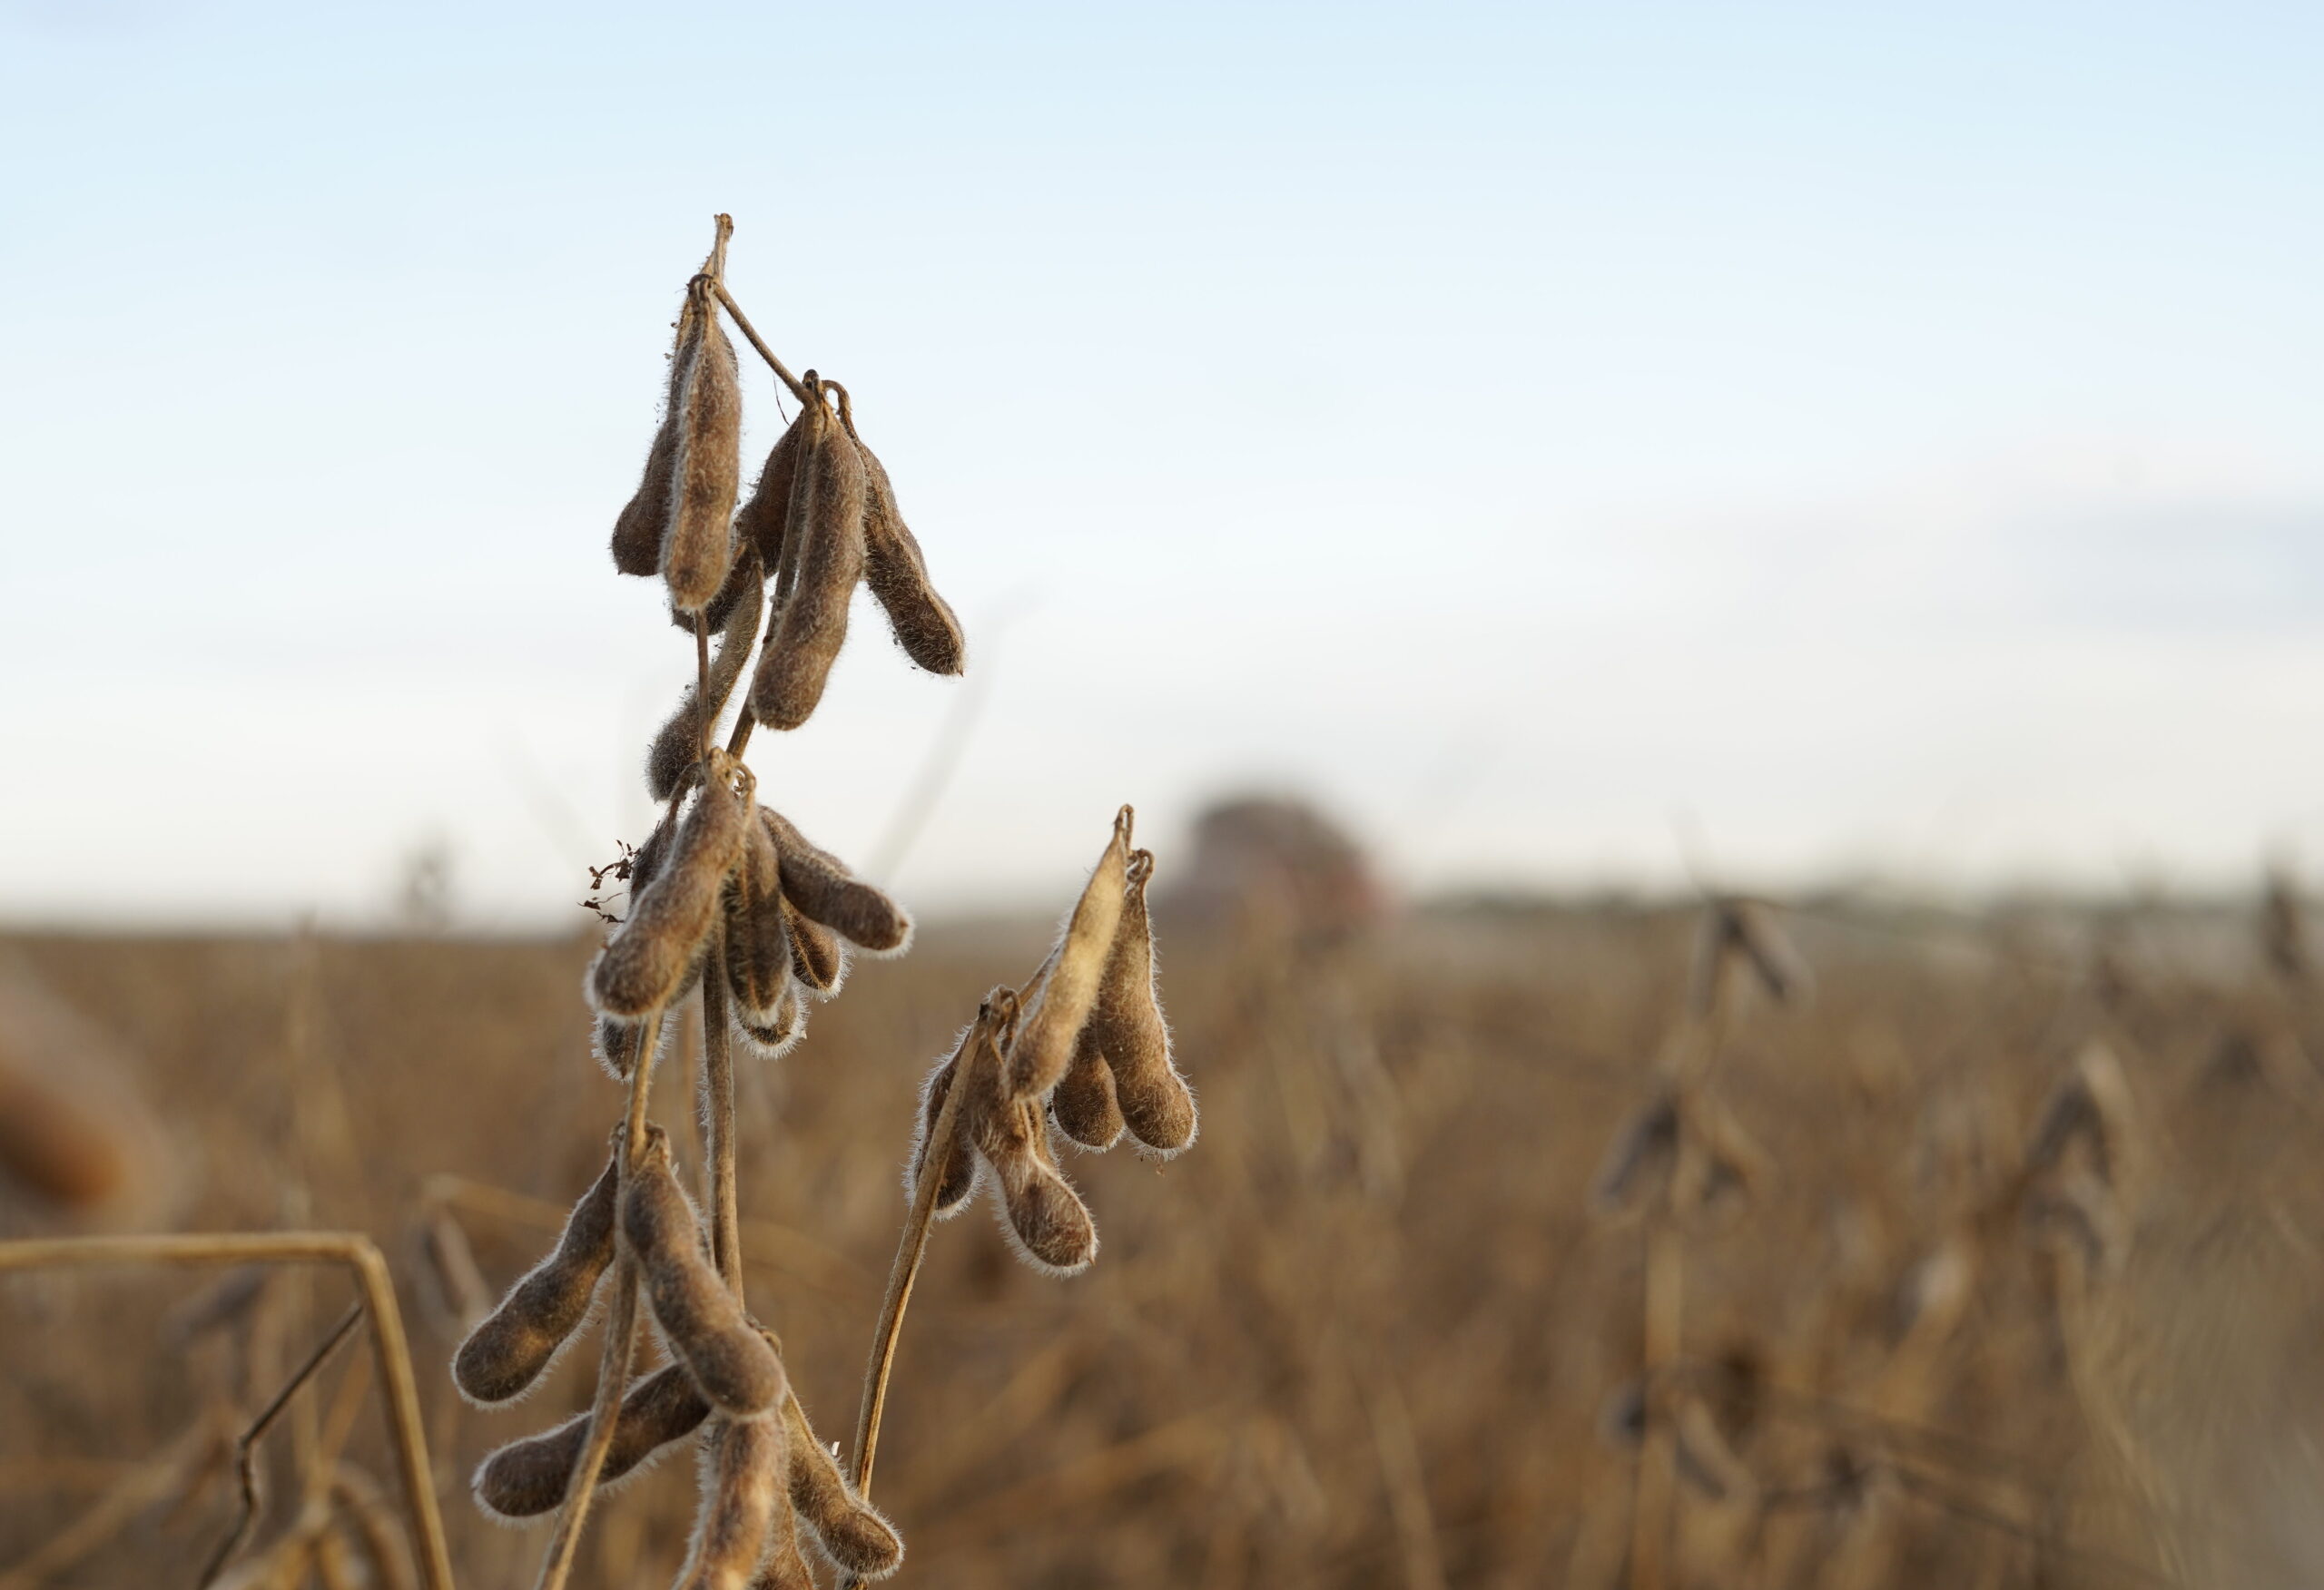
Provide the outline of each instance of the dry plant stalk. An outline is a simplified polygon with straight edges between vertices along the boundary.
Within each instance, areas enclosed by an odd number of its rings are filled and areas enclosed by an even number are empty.
[[[857,1581],[894,1571],[903,1543],[861,1491],[814,1434],[784,1371],[778,1343],[752,1316],[744,1290],[734,1133],[734,1055],[769,1060],[801,1041],[812,1004],[839,993],[851,953],[901,955],[912,936],[909,915],[758,798],[758,783],[742,759],[755,724],[796,729],[821,702],[857,584],[869,581],[909,659],[931,672],[960,673],[966,660],[961,633],[898,507],[892,481],[858,434],[850,394],[812,370],[794,379],[750,325],[723,282],[731,221],[720,215],[711,254],[685,289],[662,417],[636,493],[615,521],[612,552],[619,572],[664,580],[675,621],[694,639],[695,682],[655,738],[645,763],[649,792],[665,808],[651,836],[611,870],[629,881],[629,905],[587,973],[598,1057],[628,1091],[612,1163],[575,1208],[556,1246],[458,1350],[454,1378],[474,1400],[506,1401],[521,1394],[583,1327],[611,1277],[597,1384],[589,1413],[487,1456],[474,1479],[478,1506],[501,1518],[558,1516],[537,1582],[546,1590],[564,1584],[593,1495],[698,1431],[702,1502],[682,1585],[811,1585],[799,1541],[811,1538],[838,1570]],[[1029,1088],[999,1047],[957,1093],[968,1153],[1001,1197],[1011,1230],[1042,1267],[1070,1272],[1095,1254],[1095,1227],[1054,1162],[1047,1097],[1082,1041],[1084,1070],[1103,1070],[1142,1143],[1172,1153],[1193,1140],[1193,1102],[1170,1061],[1142,894],[1149,855],[1130,884],[1128,810],[1052,971],[1036,980],[1043,1081]],[[645,1123],[651,1084],[680,1001],[700,992],[704,1149],[698,1200],[679,1183],[668,1138]],[[739,513],[741,389],[722,311],[804,406],[768,456]],[[641,1300],[672,1360],[634,1385],[627,1382]],[[750,685],[724,746],[713,735],[748,665]],[[1116,935],[1129,893],[1136,932]]]
[[[328,1263],[346,1266],[357,1286],[370,1332],[413,1540],[426,1590],[452,1590],[453,1582],[440,1516],[438,1512],[410,1356],[386,1261],[373,1243],[361,1234],[325,1232],[56,1238],[0,1243],[0,1272],[104,1264],[183,1264],[259,1265]]]
[[[1069,1058],[1087,1042],[1111,1065],[1131,1032],[1141,1047],[1128,1066],[1158,1065],[1167,1076],[1156,1086],[1184,1115],[1151,1150],[1167,1156],[1191,1143],[1195,1134],[1193,1096],[1175,1066],[1155,985],[1155,963],[1143,893],[1154,868],[1150,852],[1131,850],[1134,813],[1127,805],[1117,813],[1113,834],[1049,955],[1020,991],[993,988],[951,1054],[936,1064],[923,1085],[905,1173],[909,1206],[868,1364],[856,1430],[852,1482],[862,1496],[870,1494],[886,1395],[905,1313],[933,1222],[963,1207],[977,1186],[990,1187],[1002,1233],[1019,1258],[1039,1272],[1068,1276],[1088,1267],[1098,1252],[1094,1221],[1057,1163],[1050,1133]],[[844,1583],[863,1583],[860,1570]]]

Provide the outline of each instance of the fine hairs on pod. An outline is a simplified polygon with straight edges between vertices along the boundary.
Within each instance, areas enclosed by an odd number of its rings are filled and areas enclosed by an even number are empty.
[[[675,1357],[685,1365],[704,1395],[721,1411],[746,1419],[766,1413],[783,1394],[787,1384],[781,1359],[743,1313],[740,1302],[710,1265],[692,1204],[672,1173],[666,1133],[653,1127],[622,1195],[622,1234],[638,1266],[654,1319]]]
[[[813,427],[811,417],[805,409],[788,426],[767,455],[753,493],[735,517],[734,534],[755,548],[770,577],[776,577],[783,568],[784,537],[795,474],[804,436]],[[779,577],[778,594],[787,594]]]
[[[602,1013],[635,1019],[673,1000],[714,923],[724,880],[742,849],[754,782],[745,768],[714,746],[710,752],[710,779],[678,829],[668,859],[634,899],[628,918],[592,964],[588,988]]]
[[[1110,1087],[1093,1087],[1086,1082],[1075,1096],[1075,1105],[1091,1091],[1112,1102],[1118,1121],[1147,1153],[1168,1158],[1193,1143],[1198,1124],[1192,1092],[1174,1065],[1169,1031],[1159,1004],[1147,887],[1155,868],[1152,852],[1141,849],[1131,856],[1121,919],[1087,1022],[1078,1038],[1068,1080],[1101,1070],[1109,1074]],[[1061,1125],[1069,1114],[1062,1083],[1055,1104]],[[1108,1123],[1101,1108],[1093,1125],[1101,1132]],[[1069,1129],[1066,1134],[1094,1148],[1107,1143],[1089,1143]]]
[[[617,516],[611,536],[612,558],[618,573],[642,578],[657,574],[672,497],[680,405],[679,386],[683,371],[682,354],[673,354],[664,418],[655,434],[645,465],[640,486]],[[691,292],[679,321],[678,342],[682,350],[691,338],[690,318],[697,311]]]
[[[618,1160],[616,1155],[573,1208],[555,1250],[515,1283],[498,1307],[472,1330],[455,1354],[452,1369],[455,1384],[468,1399],[481,1406],[506,1402],[524,1394],[553,1362],[589,1313],[599,1281],[614,1256]]]
[[[1045,1112],[1037,1100],[1003,1100],[995,1083],[970,1122],[971,1143],[986,1167],[982,1181],[992,1189],[1003,1232],[1020,1258],[1038,1271],[1057,1276],[1075,1275],[1094,1261],[1098,1244],[1092,1216],[1057,1163]],[[967,1085],[981,1093],[980,1075],[972,1071]]]
[[[551,1430],[506,1445],[486,1457],[471,1483],[476,1500],[487,1515],[505,1520],[520,1520],[553,1512],[560,1504],[587,1438],[590,1417],[586,1411]],[[601,1473],[601,1485],[609,1487],[641,1468],[655,1455],[696,1429],[712,1411],[682,1363],[670,1363],[635,1383],[625,1395]]]
[[[711,602],[724,584],[733,556],[731,525],[739,482],[741,408],[739,373],[734,351],[721,325],[709,276],[698,276],[689,290],[691,347],[682,347],[668,524],[661,544],[658,566],[676,610],[692,613]]]
[[[790,949],[792,968],[800,985],[818,998],[828,999],[841,991],[849,964],[844,943],[833,930],[810,920],[784,901],[783,916]]]
[[[763,607],[763,580],[756,552],[745,548],[735,565],[743,588],[724,614],[709,674],[709,723],[714,726],[727,702],[757,637]],[[648,751],[645,777],[649,794],[656,802],[667,802],[698,765],[704,731],[694,685],[689,684],[674,713],[658,731]]]
[[[725,958],[727,983],[735,1003],[736,1019],[745,1026],[770,1026],[793,977],[793,955],[781,892],[780,859],[773,838],[763,823],[747,822],[741,859],[727,882],[724,898],[726,919]]]
[[[769,1418],[738,1420],[715,1418],[701,1436],[698,1457],[701,1499],[689,1553],[677,1582],[679,1590],[746,1590],[765,1551],[772,1522],[778,1508],[787,1513],[787,1437],[780,1420]]]
[[[815,1537],[823,1556],[840,1571],[874,1581],[888,1576],[901,1565],[904,1546],[895,1528],[850,1483],[829,1448],[817,1439],[795,1396],[785,1396],[782,1415],[788,1438],[790,1503]]]
[[[600,1013],[593,1027],[592,1053],[606,1074],[615,1082],[626,1082],[637,1054],[644,1022]],[[677,1035],[680,1013],[675,1008],[665,1008],[658,1021],[654,1059],[657,1066],[667,1057]]]
[[[1125,805],[1117,815],[1113,835],[1066,923],[1039,982],[1039,990],[1008,1054],[1008,1090],[1013,1097],[1045,1096],[1065,1076],[1076,1042],[1095,1005],[1122,915],[1134,811]]]
[[[923,1154],[944,1090],[963,1087],[953,1165],[939,1190],[938,1205],[944,1208],[946,1196],[966,1197],[958,1183],[959,1144],[971,1149],[978,1163],[972,1183],[991,1188],[1001,1230],[1019,1257],[1039,1272],[1068,1276],[1087,1267],[1095,1258],[1098,1242],[1091,1215],[1056,1163],[1045,1111],[1039,1100],[1011,1097],[1005,1092],[1001,1055],[982,1016],[949,1067],[931,1076],[916,1131]]]
[[[916,665],[939,675],[957,675],[965,670],[965,639],[956,615],[931,584],[921,548],[902,517],[888,472],[858,434],[847,389],[832,383],[839,395],[842,424],[859,450],[866,479],[864,581],[887,614],[897,642]]]
[[[813,845],[781,813],[762,806],[758,814],[770,831],[781,859],[783,893],[801,916],[832,929],[864,952],[880,957],[901,955],[909,946],[912,926],[910,917],[882,891],[855,878],[835,857]]]
[[[973,1046],[991,1041],[982,1018],[963,1030],[951,1055],[937,1062],[922,1082],[911,1150],[906,1161],[904,1192],[908,1201],[917,1198],[918,1178],[924,1173],[937,1118]],[[933,1207],[936,1218],[948,1218],[965,1206],[974,1190],[977,1174],[976,1156],[967,1144],[964,1132],[957,1134]]]
[[[804,1003],[799,998],[797,985],[786,986],[769,1021],[763,1024],[743,1021],[738,1015],[733,1020],[734,1034],[747,1053],[761,1060],[774,1061],[788,1053],[804,1035],[806,1025]]]
[[[800,423],[810,427],[801,441],[787,516],[778,590],[782,596],[773,641],[763,652],[751,689],[751,705],[759,721],[775,731],[793,730],[807,721],[818,704],[832,665],[845,641],[850,601],[864,568],[865,472],[860,452],[829,407],[818,376],[811,369],[803,378],[810,398]]]

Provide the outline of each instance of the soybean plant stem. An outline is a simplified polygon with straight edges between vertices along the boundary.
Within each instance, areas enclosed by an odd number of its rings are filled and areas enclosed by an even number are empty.
[[[578,1541],[614,1433],[626,1386],[635,1343],[637,1310],[637,1271],[625,1245],[617,1239],[614,1300],[608,1316],[587,1438],[559,1510],[554,1536],[537,1582],[537,1590],[562,1590],[570,1571]],[[633,1040],[627,1117],[618,1178],[625,1191],[632,1168],[646,1143],[646,1108],[663,1014],[658,1006],[635,1026]]]

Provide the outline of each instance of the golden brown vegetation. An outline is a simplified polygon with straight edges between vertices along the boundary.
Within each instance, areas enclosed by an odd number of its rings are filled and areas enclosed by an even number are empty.
[[[1177,1053],[1204,1103],[1198,1163],[1063,1155],[1107,1238],[1107,1261],[1061,1285],[1017,1264],[996,1222],[960,1222],[929,1247],[880,1457],[880,1505],[941,1582],[1134,1585],[1617,1585],[1635,1576],[1641,1452],[1669,1454],[1659,1574],[1669,1585],[2296,1584],[2315,1570],[2313,1404],[2319,1387],[2317,1007],[2282,907],[2276,931],[2162,912],[2118,920],[1776,918],[1816,977],[1812,1004],[1778,1006],[1754,974],[1737,977],[1711,1059],[1690,1069],[1699,918],[1691,912],[1475,913],[1409,922],[1333,946],[1157,924]],[[42,984],[119,1040],[180,1163],[175,1223],[198,1230],[315,1222],[374,1232],[396,1267],[420,1361],[436,1363],[544,1252],[599,1175],[617,1087],[594,1067],[572,993],[592,943],[40,940],[13,946]],[[346,1308],[344,1284],[320,1276],[119,1272],[0,1282],[0,1585],[164,1582],[206,1556],[234,1520],[231,1441]],[[926,932],[908,960],[862,966],[789,1060],[740,1071],[747,1293],[807,1408],[850,1406],[902,1206],[897,1178],[928,1055],[952,1051],[961,1012],[1041,955],[1035,929]],[[400,1544],[366,1358],[341,1353],[261,1454],[266,1504],[246,1559],[252,1580],[358,1584]],[[687,1446],[627,1477],[581,1546],[576,1584],[669,1583],[688,1556],[698,1479]],[[421,1382],[440,1495],[456,1497],[484,1452],[586,1408],[592,1355],[566,1354],[514,1413],[471,1408],[440,1372]],[[1648,1310],[1649,1206],[1591,1195],[1641,1114],[1633,1183],[1659,1187],[1681,1302],[1660,1325]],[[463,1584],[503,1584],[528,1575],[539,1541],[451,1507],[446,1516]],[[695,1153],[690,1023],[655,1112],[684,1157]]]

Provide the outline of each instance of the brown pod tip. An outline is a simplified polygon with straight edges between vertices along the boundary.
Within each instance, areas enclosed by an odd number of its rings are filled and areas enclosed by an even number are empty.
[[[864,581],[887,613],[897,642],[915,664],[940,675],[957,675],[965,670],[965,641],[958,618],[931,584],[921,548],[902,517],[888,472],[856,431],[850,399],[843,387],[839,388],[842,422],[860,452],[866,480],[865,535],[866,555]]]
[[[511,1522],[550,1513],[559,1506],[587,1438],[590,1416],[586,1412],[547,1432],[511,1443],[487,1455],[474,1475],[471,1489],[479,1508],[488,1516]],[[609,1487],[645,1467],[658,1453],[694,1430],[709,1416],[710,1408],[682,1365],[672,1363],[633,1384],[624,1397],[600,1475],[600,1484]]]
[[[1126,805],[1118,813],[1113,835],[1061,931],[1047,964],[1039,996],[1009,1052],[1008,1084],[1011,1097],[1044,1096],[1059,1083],[1068,1067],[1078,1038],[1093,1008],[1122,917],[1133,810]]]
[[[571,1211],[556,1250],[516,1282],[497,1308],[471,1331],[455,1354],[451,1371],[458,1389],[471,1402],[485,1406],[508,1401],[527,1390],[556,1358],[590,1311],[600,1280],[614,1255],[618,1161],[613,1160]]]
[[[721,1410],[742,1418],[756,1418],[773,1408],[788,1385],[779,1357],[749,1322],[705,1254],[694,1209],[671,1172],[667,1135],[655,1127],[632,1171],[622,1199],[622,1235],[637,1263],[655,1320],[678,1359],[685,1364],[704,1395]]]
[[[747,1052],[762,1061],[776,1061],[791,1051],[806,1035],[806,1010],[794,987],[786,990],[768,1024],[755,1024],[735,1017],[734,1032]]]
[[[849,965],[844,944],[833,930],[810,920],[786,903],[783,912],[793,970],[799,983],[819,998],[832,998],[842,989]]]
[[[980,1180],[991,1186],[1001,1230],[1020,1259],[1036,1271],[1060,1277],[1078,1273],[1095,1260],[1098,1245],[1094,1222],[1085,1204],[1057,1166],[1040,1104],[1031,1100],[995,1100],[995,1107],[976,1112],[973,1144],[984,1166]]]
[[[1155,869],[1152,852],[1140,849],[1130,857],[1121,920],[1080,1045],[1102,1054],[1112,1079],[1115,1099],[1129,1135],[1149,1154],[1168,1158],[1192,1145],[1198,1127],[1194,1094],[1175,1065],[1168,1026],[1160,1006],[1147,888]]]
[[[786,1398],[783,1412],[789,1446],[789,1479],[792,1506],[814,1536],[824,1556],[842,1572],[874,1581],[894,1574],[903,1559],[903,1543],[892,1525],[855,1489],[840,1467],[833,1453],[817,1438],[794,1396]]]
[[[1122,1137],[1127,1127],[1118,1102],[1113,1073],[1086,1029],[1067,1073],[1049,1098],[1051,1114],[1059,1131],[1072,1143],[1094,1152],[1106,1152]]]
[[[865,953],[882,957],[901,955],[909,948],[912,932],[912,919],[886,893],[858,878],[834,856],[812,844],[781,813],[762,806],[758,813],[773,837],[781,858],[783,892],[800,916],[831,928]]]

